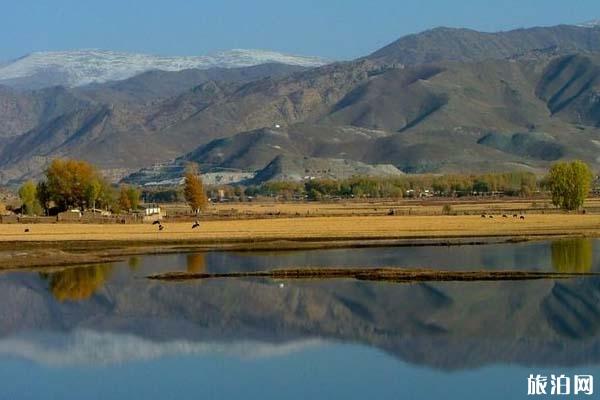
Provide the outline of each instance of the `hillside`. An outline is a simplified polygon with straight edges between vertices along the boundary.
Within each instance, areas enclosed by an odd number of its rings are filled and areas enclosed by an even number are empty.
[[[367,58],[373,60],[384,63],[397,63],[407,65],[413,65],[436,62],[447,60],[454,61],[479,61],[487,59],[501,59],[513,57],[525,54],[535,50],[557,51],[563,54],[577,52],[595,52],[600,51],[600,27],[593,23],[584,26],[564,25],[549,27],[539,27],[491,33],[474,31],[469,29],[441,27],[420,33],[406,36],[370,54]]]
[[[288,161],[278,166],[284,169],[274,176],[297,176],[301,169],[326,171],[334,168],[335,160],[347,160],[350,170],[375,172],[378,164],[390,165],[404,172],[473,172],[522,169],[541,173],[551,162],[563,158],[580,158],[600,168],[596,154],[600,144],[600,57],[596,52],[598,27],[561,26],[528,29],[492,34],[441,28],[406,37],[364,59],[310,68],[272,64],[235,69],[196,70],[173,72],[148,72],[125,80],[71,89],[49,89],[31,92],[0,91],[0,105],[11,112],[0,116],[1,135],[8,139],[0,140],[0,182],[5,183],[36,176],[51,158],[62,156],[79,157],[98,164],[113,180],[157,163],[169,166],[172,160],[194,160],[205,170],[228,170],[256,174],[281,155]],[[430,39],[440,35],[457,46],[451,55],[440,49]],[[48,91],[56,90],[56,107],[48,98]],[[405,59],[404,51],[414,55],[414,60]],[[560,44],[546,46],[549,38]],[[29,104],[43,104],[37,109]],[[306,166],[303,158],[312,159]]]
[[[203,170],[235,169],[247,171],[260,171],[280,156],[300,158],[343,159],[369,164],[390,164],[405,172],[476,172],[519,169],[540,172],[552,162],[562,158],[581,158],[595,165],[599,130],[593,94],[596,89],[598,58],[590,56],[562,56],[533,60],[509,60],[468,63],[449,62],[431,65],[389,69],[367,77],[333,105],[323,105],[303,122],[240,133],[228,138],[216,139],[187,154],[183,159],[199,163]],[[576,92],[574,100],[559,113],[552,113],[551,97],[543,94],[552,87],[564,88],[561,92],[565,97],[569,90]],[[566,66],[574,63],[581,64],[580,71],[588,84],[582,91],[579,82],[566,73],[562,77],[556,74],[556,64]],[[277,175],[297,176],[298,167],[287,163],[289,169]],[[575,114],[586,118],[584,125],[571,118]],[[213,110],[211,106],[195,118]],[[165,171],[172,171],[167,163]],[[257,174],[265,178],[270,175]]]

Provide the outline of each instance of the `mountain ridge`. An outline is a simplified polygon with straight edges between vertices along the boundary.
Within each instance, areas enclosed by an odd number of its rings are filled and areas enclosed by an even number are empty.
[[[155,70],[164,71],[179,71],[187,69],[230,68],[245,67],[274,62],[283,64],[310,67],[325,65],[328,61],[319,57],[290,55],[273,51],[237,49],[219,52],[203,56],[160,56],[138,53],[127,53],[107,50],[91,49],[63,51],[34,52],[0,66],[0,84],[27,89],[33,89],[59,85],[70,87],[83,86],[89,84],[123,80],[144,72]]]

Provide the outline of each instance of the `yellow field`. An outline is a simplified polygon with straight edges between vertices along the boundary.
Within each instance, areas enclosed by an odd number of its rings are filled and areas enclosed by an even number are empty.
[[[500,236],[522,237],[542,235],[583,235],[596,236],[600,235],[600,215],[594,214],[579,215],[559,214],[527,214],[524,220],[512,218],[503,218],[497,215],[492,219],[475,216],[378,216],[286,218],[202,221],[200,229],[192,230],[191,223],[165,223],[165,230],[160,232],[155,225],[145,224],[115,225],[71,224],[12,224],[0,225],[0,242],[17,241],[120,241],[124,242],[147,241],[167,242],[173,241],[222,242],[246,240],[304,240],[397,239],[406,238]],[[30,229],[28,233],[23,232],[25,228]]]
[[[396,215],[441,215],[443,206],[447,204],[451,206],[453,214],[462,215],[466,214],[497,213],[501,214],[505,212],[512,214],[521,212],[536,213],[560,213],[550,203],[549,199],[517,199],[503,200],[491,199],[487,201],[478,200],[446,199],[439,199],[410,200],[405,199],[395,200],[351,201],[345,200],[326,202],[268,202],[218,203],[210,205],[204,214],[211,217],[256,218],[275,216],[303,217],[310,216],[368,216],[387,215],[392,209]],[[168,215],[189,214],[189,209],[185,204],[163,205]],[[587,200],[584,206],[588,212],[600,213],[600,199],[592,198]]]

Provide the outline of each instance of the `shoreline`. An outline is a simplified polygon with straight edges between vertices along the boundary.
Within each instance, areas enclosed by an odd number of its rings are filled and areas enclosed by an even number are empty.
[[[362,217],[288,218],[241,221],[202,221],[200,230],[193,231],[188,223],[167,224],[164,232],[159,232],[153,225],[115,225],[50,224],[30,225],[30,233],[23,233],[25,225],[0,225],[0,270],[8,270],[102,263],[119,261],[131,256],[185,252],[220,251],[292,251],[344,248],[408,246],[433,246],[478,245],[576,237],[600,237],[600,216],[564,215],[557,216],[541,215],[527,215],[525,222],[502,217],[495,220],[483,220],[478,216],[410,217]]]

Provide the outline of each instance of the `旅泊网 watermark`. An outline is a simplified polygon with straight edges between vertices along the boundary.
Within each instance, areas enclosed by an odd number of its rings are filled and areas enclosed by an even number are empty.
[[[530,374],[527,380],[528,384],[527,394],[532,396],[539,395],[592,395],[594,390],[593,383],[593,375],[575,375],[571,377],[564,374],[552,374],[549,376],[537,374],[537,375]]]

